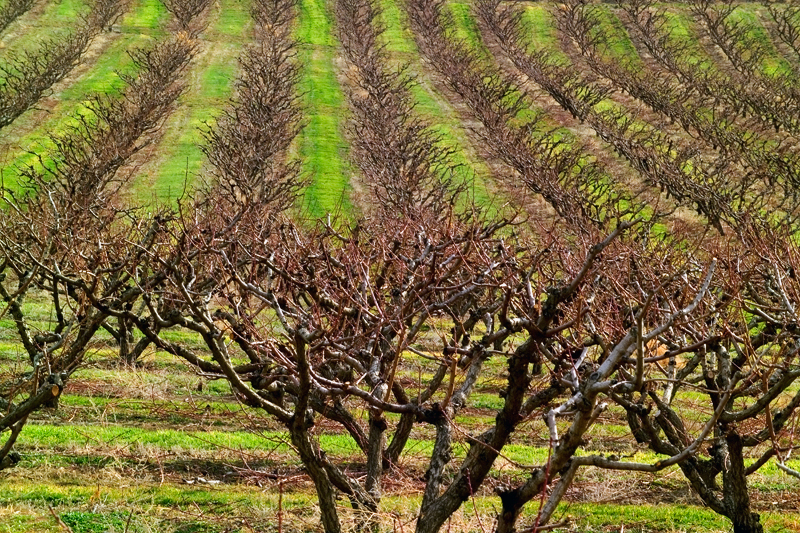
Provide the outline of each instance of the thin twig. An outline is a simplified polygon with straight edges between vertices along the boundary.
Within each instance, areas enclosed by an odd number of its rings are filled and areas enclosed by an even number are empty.
[[[123,533],[128,533],[129,529],[129,528],[133,514],[133,510],[132,509],[129,513],[128,519],[127,519],[124,531]]]
[[[70,533],[74,533],[70,526],[69,526],[60,518],[51,505],[48,504],[48,509],[51,514],[56,520],[59,526]]]

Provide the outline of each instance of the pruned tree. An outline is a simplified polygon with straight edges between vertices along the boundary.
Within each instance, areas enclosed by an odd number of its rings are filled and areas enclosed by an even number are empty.
[[[407,2],[420,47],[481,125],[476,134],[490,145],[486,150],[553,208],[538,223],[519,220],[513,210],[489,217],[469,201],[437,136],[414,113],[409,78],[384,68],[376,4],[370,0],[339,0],[340,36],[352,71],[350,136],[371,207],[357,221],[297,220],[292,210],[305,183],[290,153],[303,119],[296,91],[300,73],[291,32],[296,0],[260,0],[253,7],[258,42],[243,53],[236,97],[205,135],[208,179],[174,209],[151,215],[125,206],[117,193],[127,176],[119,171],[157,129],[183,88],[181,77],[195,46],[185,32],[132,55],[140,70],[118,97],[94,97],[69,130],[52,138],[56,152],[21,171],[23,182],[3,191],[6,208],[0,214],[0,294],[27,355],[22,372],[3,383],[0,431],[10,432],[0,452],[0,468],[14,463],[13,445],[31,411],[56,399],[101,329],[109,330],[131,361],[149,344],[181,358],[206,377],[226,380],[243,404],[261,410],[282,426],[314,484],[326,533],[343,529],[335,491],[347,496],[360,528],[376,530],[386,473],[397,467],[414,427],[425,424],[434,432],[416,524],[418,533],[435,533],[485,482],[515,435],[536,425],[549,435],[550,453],[518,486],[498,486],[497,532],[514,532],[524,506],[538,495],[543,503],[530,528],[546,527],[581,466],[651,472],[677,465],[710,508],[731,518],[737,533],[761,532],[746,491],[746,476],[773,457],[783,464],[794,446],[786,430],[800,400],[791,387],[799,376],[796,314],[798,253],[791,231],[779,232],[759,213],[731,213],[738,190],[687,176],[687,161],[664,138],[616,113],[598,114],[591,109],[607,92],[551,63],[532,61],[522,49],[508,51],[582,120],[587,120],[646,176],[680,200],[692,202],[721,231],[697,235],[673,219],[665,230],[660,212],[645,207],[576,147],[529,123],[513,125],[525,103],[520,91],[453,38],[438,2]],[[579,453],[590,430],[612,402],[626,412],[632,438],[665,457],[650,465]],[[466,456],[455,459],[456,421],[494,358],[507,367],[493,424],[480,434],[466,435]],[[322,420],[340,425],[361,452],[362,464],[350,469],[320,444],[318,429]],[[588,55],[596,56],[604,42],[575,1],[565,9],[562,21]],[[33,290],[48,296],[55,316],[47,323],[32,321],[22,302]],[[708,395],[710,406],[699,420],[689,420],[682,405],[688,389]],[[501,36],[514,37],[513,20],[491,17],[499,5],[487,0],[478,5]],[[404,379],[407,368],[424,359],[434,372],[428,381]],[[744,467],[745,449],[765,450],[754,466]],[[194,333],[196,342],[185,342],[167,332],[178,327]],[[127,335],[135,328],[144,338],[131,350]],[[603,63],[604,76],[627,76]]]
[[[194,34],[202,29],[197,22],[198,18],[208,7],[211,3],[210,0],[163,0],[164,6],[175,18],[180,29]]]
[[[763,531],[758,514],[752,511],[747,479],[773,457],[789,475],[794,472],[783,464],[794,446],[788,429],[800,402],[800,395],[791,388],[800,377],[796,315],[798,287],[794,274],[799,256],[790,234],[762,229],[749,232],[744,241],[720,249],[720,266],[727,275],[714,289],[716,303],[706,312],[706,319],[678,329],[672,328],[653,337],[668,348],[665,354],[648,358],[646,362],[670,361],[666,375],[642,380],[639,387],[622,392],[614,398],[626,410],[633,436],[660,454],[673,455],[701,437],[692,436],[693,423],[685,405],[693,401],[684,397],[700,393],[707,397],[713,413],[703,431],[701,444],[692,456],[678,463],[691,486],[709,508],[731,520],[735,533],[757,533]],[[757,451],[757,460],[747,466],[748,450]],[[677,369],[675,357],[683,357],[684,367]],[[689,351],[681,346],[679,339],[693,348]]]
[[[27,357],[15,374],[5,378],[0,390],[5,415],[0,422],[0,432],[11,431],[0,453],[0,465],[7,467],[16,461],[11,449],[31,412],[42,405],[55,405],[69,376],[79,368],[99,329],[108,327],[109,308],[130,309],[149,284],[139,276],[147,276],[148,251],[156,242],[166,218],[161,215],[141,218],[121,202],[118,189],[127,177],[117,172],[127,159],[143,146],[142,141],[152,134],[183,88],[178,80],[194,49],[190,40],[166,40],[152,49],[132,53],[140,69],[138,75],[124,77],[127,84],[120,95],[95,97],[67,131],[51,138],[55,149],[46,157],[40,156],[38,163],[20,170],[20,182],[2,189],[3,208],[0,213],[0,295],[5,305],[2,312],[10,314]],[[30,315],[22,303],[32,293],[45,294],[55,318],[43,322]]]
[[[110,27],[123,11],[124,2],[116,0],[99,0],[92,5],[89,14],[84,16],[77,30],[60,38],[49,39],[42,43],[34,50],[25,51],[6,57],[0,67],[3,77],[3,83],[0,87],[0,128],[7,126],[37,102],[57,82],[65,77],[79,62],[94,38],[101,32]],[[8,5],[13,5],[18,2],[13,2]]]
[[[12,0],[5,3],[0,10],[0,32],[4,31],[6,28],[20,16],[29,10],[35,4],[35,0]]]

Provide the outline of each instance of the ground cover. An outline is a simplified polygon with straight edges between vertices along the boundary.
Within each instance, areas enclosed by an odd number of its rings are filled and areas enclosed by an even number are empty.
[[[28,31],[32,28],[46,29],[45,36],[54,37],[69,32],[78,20],[78,15],[87,13],[90,3],[83,0],[63,0],[42,3],[41,8],[33,9],[25,13],[9,26],[0,39],[0,61],[12,55],[36,48],[41,40],[41,34],[36,31]]]
[[[558,35],[552,13],[548,6],[534,5],[528,5],[525,8],[522,20],[528,29],[527,34],[529,36],[531,45],[538,51],[547,52],[555,60],[568,65],[569,59],[562,51],[558,41]]]
[[[761,21],[763,17],[768,16],[762,6],[754,4],[740,6],[731,15],[731,22],[748,28],[747,37],[760,45],[766,52],[761,63],[761,74],[768,76],[777,76],[791,73],[791,67],[788,61],[778,53],[767,31]]]
[[[9,25],[22,15],[33,7],[35,1],[29,0],[8,0],[0,4],[0,33],[4,32]]]
[[[352,214],[350,171],[347,166],[346,143],[342,135],[342,113],[345,108],[344,97],[337,78],[336,66],[338,62],[332,17],[327,3],[321,0],[302,0],[299,5],[297,28],[295,37],[301,46],[299,61],[305,68],[299,87],[303,96],[307,122],[300,136],[297,147],[302,163],[303,172],[311,181],[304,194],[303,206],[313,218],[329,214]]]
[[[191,369],[166,353],[149,351],[135,369],[119,363],[110,333],[101,333],[90,346],[88,364],[71,378],[57,411],[38,410],[16,444],[24,459],[14,468],[0,472],[0,531],[158,531],[187,533],[191,531],[304,531],[320,529],[313,489],[284,430],[240,403],[225,381]],[[321,216],[338,210],[357,216],[360,207],[351,190],[347,148],[342,135],[345,105],[341,89],[343,70],[330,11],[322,0],[301,0],[295,36],[303,43],[299,59],[306,68],[302,84],[308,122],[294,150],[303,158],[303,173],[313,181],[303,200],[308,213]],[[581,472],[553,517],[566,531],[721,532],[730,529],[726,520],[700,506],[676,466],[656,474],[642,476],[591,469]],[[192,90],[185,95],[176,115],[164,125],[163,135],[133,192],[136,198],[173,197],[202,166],[197,126],[212,118],[228,98],[237,67],[234,58],[249,38],[248,5],[224,2],[204,34],[206,50],[194,63]],[[492,175],[480,146],[474,146],[470,124],[437,88],[437,79],[426,71],[399,1],[383,0],[384,42],[393,62],[408,62],[420,82],[412,89],[417,111],[433,122],[460,164],[460,179]],[[78,108],[87,93],[118,88],[117,68],[126,69],[125,49],[163,35],[168,15],[156,1],[142,1],[120,22],[121,37],[112,39],[88,71],[62,87],[53,98],[52,121],[27,120],[15,134],[33,146],[46,133],[64,128],[63,114]],[[490,482],[465,503],[447,527],[459,531],[489,531],[498,506],[494,488],[523,481],[533,465],[545,463],[550,453],[548,430],[537,411],[524,422],[491,471]],[[396,469],[386,474],[379,524],[386,531],[411,531],[435,434],[431,426],[415,429]],[[505,358],[492,357],[467,406],[454,418],[453,459],[461,459],[467,454],[471,437],[491,427],[504,403]],[[799,526],[797,483],[771,462],[751,478],[755,504],[769,530],[796,530]],[[580,455],[590,452],[653,463],[661,457],[633,443],[622,408],[609,408],[588,433]],[[438,365],[425,357],[440,357],[441,339],[431,330],[413,349],[425,356],[408,354],[396,377],[413,395],[434,377]],[[312,429],[324,452],[343,461],[354,476],[364,471],[364,458],[350,434],[329,420]],[[530,36],[534,47],[552,50],[555,58],[566,58],[547,5],[525,6],[525,20],[536,33]],[[470,3],[450,2],[446,10],[454,19],[457,37],[487,60],[491,59]],[[0,374],[16,368],[26,356],[24,348],[14,340],[12,317],[0,316]],[[674,408],[696,433],[709,409],[701,392],[686,394]],[[23,306],[35,331],[50,331],[54,312],[34,297]],[[188,330],[179,329],[162,335],[199,351],[204,341]],[[621,37],[625,29],[611,7],[603,7],[609,33]],[[638,56],[629,40],[618,38],[613,58]],[[635,108],[607,100],[594,110],[635,114]],[[475,195],[479,202],[489,201],[492,183],[483,188],[478,180]],[[525,508],[523,518],[530,524],[539,509],[535,502]],[[343,500],[339,504],[348,527],[356,523]],[[555,130],[546,132],[558,141],[580,139]],[[671,20],[688,29],[683,7]],[[455,324],[443,321],[436,329],[448,332]],[[401,416],[392,412],[385,419],[395,425]],[[556,426],[563,435],[569,423],[563,419]],[[4,178],[12,177],[14,169],[4,166]],[[447,393],[441,390],[433,400],[443,402]],[[359,421],[366,424],[369,413],[361,411]],[[800,462],[790,459],[787,465],[798,470]],[[526,115],[512,124],[524,128]],[[745,463],[756,461],[756,450]],[[445,475],[455,476],[454,466]]]
[[[687,52],[683,57],[691,64],[698,64],[708,59],[702,52],[699,46],[697,34],[693,25],[691,16],[682,9],[676,9],[665,12],[665,32],[673,35],[675,39],[685,44]]]
[[[463,41],[467,47],[479,56],[483,60],[488,60],[490,55],[483,45],[477,23],[471,12],[472,8],[471,4],[463,2],[453,1],[446,2],[446,16],[452,21],[453,37],[458,40]]]
[[[231,95],[237,72],[237,63],[231,58],[238,58],[243,45],[248,42],[252,27],[248,3],[235,1],[222,3],[219,7],[211,7],[207,28],[200,34],[200,49],[188,74],[189,86],[179,101],[177,108],[164,125],[161,138],[148,151],[155,154],[141,169],[131,185],[131,195],[146,201],[150,195],[161,201],[170,202],[181,196],[196,181],[205,158],[200,148],[204,142],[202,131],[212,125]]]
[[[131,515],[130,531],[224,531],[268,531],[280,511],[287,531],[315,526],[316,513],[308,485],[283,432],[244,430],[248,423],[243,411],[229,394],[197,393],[190,384],[198,378],[191,372],[173,364],[166,355],[154,355],[167,368],[128,369],[124,374],[99,368],[76,375],[74,392],[65,397],[59,412],[37,414],[39,422],[28,427],[19,445],[24,458],[14,471],[4,472],[0,498],[0,514],[9,517],[7,531],[59,531],[48,505],[76,532],[121,530]],[[686,488],[669,471],[651,479],[649,488],[628,477],[596,471],[581,477],[557,514],[559,521],[568,517],[579,531],[606,531],[613,523],[630,531],[677,531],[690,526],[693,531],[724,532],[727,525],[717,516],[694,505]],[[421,474],[431,440],[412,439],[401,463],[400,482],[388,490],[382,522],[389,529],[412,519],[416,498],[414,476]],[[546,437],[537,445],[508,445],[495,473],[498,480],[519,476],[525,472],[514,464],[534,464],[547,457]],[[454,526],[480,532],[479,520],[490,520],[493,498],[488,490],[467,504],[454,518]],[[159,377],[164,381],[156,398],[135,401],[104,397],[103,377],[136,390],[147,390],[145,383]],[[792,487],[776,469],[762,473],[766,508],[787,504]],[[358,456],[354,443],[333,426],[320,435],[322,446],[328,453]],[[766,513],[767,526],[791,528],[799,520],[790,513]],[[650,498],[654,492],[681,502],[651,506],[621,504],[632,498]],[[164,401],[165,394],[177,400],[191,396],[196,408],[183,401],[186,419]],[[465,435],[491,423],[490,417],[479,417],[462,426]],[[593,435],[603,449],[608,451],[608,436]],[[464,454],[462,435],[453,453]],[[611,425],[604,424],[597,429],[612,432]],[[654,458],[646,452],[642,460]]]
[[[386,50],[399,66],[407,67],[410,73],[415,76],[415,83],[410,89],[416,104],[416,111],[428,120],[436,133],[442,136],[442,145],[453,152],[451,159],[456,166],[457,181],[470,184],[476,203],[483,205],[489,205],[496,201],[490,191],[492,186],[488,177],[492,172],[476,152],[476,148],[462,124],[456,111],[438,91],[423,69],[416,44],[410,31],[405,17],[396,0],[383,0],[380,4],[382,11],[380,19],[386,29],[383,35],[383,43]]]
[[[631,68],[637,69],[641,69],[643,65],[636,49],[633,45],[627,31],[614,10],[604,5],[598,8],[599,21],[601,22],[600,30],[610,37],[604,50],[612,61],[623,61],[629,64]]]
[[[53,147],[50,135],[64,132],[75,123],[74,115],[85,111],[85,101],[93,95],[112,94],[124,85],[119,73],[131,73],[132,65],[128,52],[137,48],[145,47],[164,34],[163,26],[167,19],[167,13],[162,4],[156,0],[139,0],[130,7],[120,20],[117,33],[100,41],[93,57],[86,69],[78,69],[75,75],[56,86],[54,95],[37,108],[30,109],[3,131],[3,177],[11,182],[16,182],[20,169],[35,162],[39,155],[45,156]]]

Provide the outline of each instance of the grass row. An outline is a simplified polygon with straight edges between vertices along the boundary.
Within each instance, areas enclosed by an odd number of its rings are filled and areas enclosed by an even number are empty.
[[[75,123],[74,114],[84,112],[86,99],[91,95],[112,93],[123,85],[119,73],[131,72],[132,64],[127,52],[135,47],[147,46],[153,39],[163,34],[163,28],[168,15],[162,3],[157,0],[136,0],[121,20],[118,33],[104,34],[99,38],[105,42],[96,44],[102,48],[102,53],[84,70],[79,65],[73,75],[59,85],[53,98],[29,110],[4,130],[4,154],[0,154],[5,183],[16,181],[18,169],[35,163],[38,154],[44,157],[53,146],[50,140],[50,135],[62,132]]]
[[[155,155],[140,172],[132,185],[133,196],[145,202],[153,199],[169,202],[180,196],[188,185],[192,184],[200,172],[204,159],[200,147],[203,143],[202,129],[211,126],[232,94],[234,80],[237,73],[237,63],[231,58],[237,58],[252,29],[248,3],[236,0],[222,0],[218,7],[211,7],[213,20],[201,36],[202,46],[199,54],[194,58],[186,92],[181,96],[178,108],[165,123],[160,140],[151,150]]]
[[[353,214],[353,206],[349,176],[352,171],[347,164],[347,146],[342,134],[342,115],[345,108],[345,98],[337,78],[336,59],[338,54],[329,2],[322,0],[299,0],[298,24],[295,35],[301,47],[299,60],[304,67],[300,87],[302,93],[306,119],[306,124],[299,137],[298,147],[303,173],[311,181],[304,194],[304,207],[312,217],[323,217],[329,213]]]
[[[456,111],[437,90],[429,77],[425,75],[417,47],[404,12],[398,4],[397,0],[383,0],[379,3],[382,9],[381,22],[385,29],[383,36],[383,46],[396,63],[398,68],[407,67],[416,78],[416,84],[410,89],[416,105],[415,110],[430,123],[437,134],[441,136],[441,144],[453,152],[451,161],[455,167],[456,181],[468,184],[471,189],[473,198],[478,205],[491,205],[494,201],[491,186],[486,177],[490,175],[490,170],[482,159],[478,156]]]
[[[750,28],[748,36],[764,48],[766,53],[761,62],[761,74],[768,76],[792,73],[791,64],[779,54],[763,24],[764,17],[769,18],[769,15],[763,7],[757,4],[748,3],[739,5],[731,14],[729,18],[730,22],[736,24],[742,24]]]
[[[35,6],[20,17],[8,27],[0,40],[0,62],[5,62],[7,58],[28,51],[32,51],[39,48],[43,35],[47,38],[57,38],[66,34],[77,24],[79,15],[88,13],[90,3],[86,0],[53,0],[48,2],[41,9]],[[30,31],[32,27],[37,27],[37,31]]]
[[[168,119],[159,142],[145,149],[145,166],[126,170],[137,174],[132,184],[132,192],[139,201],[148,202],[154,199],[169,201],[182,194],[186,183],[196,176],[204,160],[200,148],[202,140],[200,128],[211,121],[230,97],[237,64],[230,59],[237,56],[242,45],[249,35],[250,26],[249,4],[233,0],[223,3],[212,16],[212,23],[200,37],[204,43],[189,75],[189,89],[181,98],[178,111]],[[88,95],[112,93],[123,84],[118,73],[130,70],[129,50],[147,45],[164,34],[169,15],[160,0],[138,0],[121,20],[114,34],[102,37],[108,41],[95,62],[71,80],[56,94],[46,112],[34,110],[24,115],[9,129],[6,159],[3,172],[4,179],[14,182],[17,168],[34,163],[38,154],[46,153],[52,147],[48,136],[65,130],[73,121],[69,116],[80,112]],[[14,146],[22,147],[22,151],[14,150]]]
[[[198,487],[151,484],[132,487],[111,487],[105,484],[84,487],[66,484],[10,482],[0,488],[0,518],[4,523],[2,531],[60,531],[49,511],[50,506],[75,533],[119,531],[206,532],[234,532],[273,531],[278,514],[292,526],[314,531],[317,514],[313,499],[304,491],[286,489],[279,495],[274,490],[266,492],[245,487],[233,488]],[[569,521],[576,530],[588,532],[612,531],[663,532],[691,531],[701,533],[720,533],[729,530],[726,520],[708,509],[687,505],[640,505],[566,503],[557,508],[555,521]],[[451,520],[450,527],[460,531],[483,531],[482,522],[489,521],[496,512],[496,499],[490,496],[476,496],[467,501]],[[404,495],[383,496],[381,518],[385,530],[398,530],[398,522],[410,529],[414,511],[419,504],[419,497]],[[765,512],[764,521],[768,531],[796,531],[800,523],[797,518],[774,512]],[[522,523],[533,522],[538,508],[534,503],[524,510]]]
[[[194,397],[186,392],[184,400],[141,401],[82,396],[65,396],[60,414],[42,412],[25,429],[17,446],[29,462],[39,456],[31,451],[47,450],[51,453],[85,453],[94,455],[126,450],[144,456],[176,451],[189,453],[233,450],[262,455],[279,454],[280,460],[294,464],[295,460],[286,432],[278,429],[274,422],[245,407],[239,406],[232,398]],[[543,464],[548,454],[548,432],[542,421],[523,425],[511,443],[503,449],[503,460],[496,466],[498,470],[520,473],[525,466]],[[660,458],[650,451],[636,447],[631,441],[628,427],[611,417],[587,434],[587,443],[581,454],[608,453],[622,453],[627,461],[653,463]],[[320,444],[330,455],[358,460],[361,454],[353,440],[337,425],[323,424],[319,430]],[[400,463],[422,468],[431,451],[433,430],[426,426],[418,426],[414,431]],[[468,436],[487,429],[494,422],[490,412],[480,416],[462,416],[456,420],[454,456],[462,457],[468,446]],[[768,463],[752,478],[764,488],[794,483],[773,463]],[[793,459],[789,464],[794,468],[800,468],[800,459]],[[561,433],[567,430],[566,422],[560,425]]]

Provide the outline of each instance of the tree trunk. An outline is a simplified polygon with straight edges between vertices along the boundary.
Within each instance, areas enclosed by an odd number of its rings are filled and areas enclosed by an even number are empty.
[[[136,344],[133,349],[124,353],[123,359],[128,366],[135,366],[138,360],[142,355],[147,347],[151,344],[151,340],[147,337],[142,337]],[[122,343],[120,346],[120,353],[123,354],[122,349]]]
[[[365,490],[372,499],[373,512],[368,515],[364,523],[360,525],[360,529],[376,533],[380,532],[380,523],[377,518],[377,509],[382,495],[380,482],[383,471],[383,453],[387,424],[382,414],[370,413],[369,444],[367,452],[367,475],[365,483]]]
[[[129,356],[130,348],[130,334],[128,325],[128,321],[121,316],[118,321],[118,329],[119,337],[118,339],[120,360],[126,361],[130,364]]]
[[[495,533],[514,533],[516,530],[516,523],[518,519],[520,511],[526,502],[520,498],[520,494],[521,486],[514,489],[498,491],[502,505],[502,509],[497,518],[497,523],[495,529]]]
[[[334,488],[326,473],[319,457],[320,451],[309,441],[307,431],[290,431],[292,443],[296,448],[307,472],[314,482],[321,514],[321,520],[325,533],[340,533],[341,528],[335,501]]]
[[[734,533],[763,533],[764,531],[763,527],[760,523],[760,515],[756,513],[750,512],[748,511],[732,517],[733,523],[733,529]]]
[[[760,515],[751,511],[746,475],[743,457],[743,445],[741,437],[735,431],[731,431],[725,438],[726,450],[723,474],[723,496],[728,517],[732,520],[734,533],[763,533],[763,527],[760,523]]]
[[[392,439],[386,450],[383,458],[384,462],[383,465],[384,469],[388,469],[392,465],[396,465],[405,446],[416,421],[414,413],[403,413],[401,416],[393,435]]]

